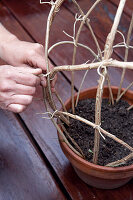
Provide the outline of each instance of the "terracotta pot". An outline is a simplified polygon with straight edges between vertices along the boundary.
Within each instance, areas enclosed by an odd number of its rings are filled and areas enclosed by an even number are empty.
[[[132,179],[133,175],[133,164],[129,166],[113,168],[114,167],[106,167],[93,164],[83,159],[73,152],[66,144],[62,139],[61,141],[61,137],[58,133],[60,145],[64,153],[68,159],[71,163],[75,170],[75,171],[80,178],[86,183],[97,188],[108,189],[113,189],[121,186],[128,182],[128,181]],[[88,89],[83,91],[80,95],[80,99],[95,98],[96,96],[96,87],[94,88]],[[128,104],[133,104],[133,93],[132,91],[128,91],[122,98],[126,100],[130,103]],[[109,92],[107,87],[104,88],[103,98],[107,98],[109,96]],[[115,99],[117,94],[118,88],[116,87],[112,87],[114,97]],[[70,109],[71,105],[71,100],[69,99],[65,104],[67,109]],[[76,96],[75,94],[75,98],[76,100]]]

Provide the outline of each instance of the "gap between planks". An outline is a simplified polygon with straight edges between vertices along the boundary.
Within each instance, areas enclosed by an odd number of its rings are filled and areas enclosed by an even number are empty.
[[[40,147],[30,131],[29,130],[25,123],[19,114],[14,114],[16,119],[24,131],[30,141],[40,158],[45,164],[54,180],[55,180],[56,183],[59,187],[64,195],[67,199],[68,200],[72,200],[72,199],[67,191],[64,186],[60,179],[56,173],[50,162],[49,162],[47,158]]]

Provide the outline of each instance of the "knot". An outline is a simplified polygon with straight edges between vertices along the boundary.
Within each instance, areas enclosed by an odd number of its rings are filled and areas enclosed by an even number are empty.
[[[96,56],[96,60],[99,60],[100,56],[99,52]]]
[[[82,18],[82,21],[85,21],[89,18],[86,18],[85,14]]]
[[[48,114],[52,116],[49,117],[41,117],[43,118],[52,120],[50,119],[54,118],[58,111],[59,110],[55,110],[53,113],[49,112],[41,113],[36,113],[39,114],[45,115]]]
[[[105,140],[105,138],[101,132],[101,129],[100,131],[101,127],[100,128],[101,124],[100,125],[96,125],[96,124],[92,127],[95,129],[97,129],[102,138]]]
[[[75,47],[78,47],[77,44],[76,40],[73,38],[73,42]]]
[[[40,0],[40,4],[50,4],[52,6],[57,4],[52,0],[49,2],[43,2]]]
[[[97,72],[99,75],[100,76],[103,78],[102,81],[100,89],[104,88],[103,87],[104,81],[105,81],[105,77],[100,71],[101,67],[103,67],[101,68],[105,70],[105,75],[107,73],[107,69],[106,66],[103,66],[104,62],[105,63],[105,59],[104,61],[103,60],[97,69]]]
[[[51,72],[49,72],[45,74],[41,74],[38,76],[43,77],[48,77],[49,76]]]
[[[129,49],[129,47],[125,42],[125,48],[128,49]]]

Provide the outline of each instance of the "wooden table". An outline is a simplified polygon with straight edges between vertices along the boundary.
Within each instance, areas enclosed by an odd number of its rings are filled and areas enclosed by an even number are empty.
[[[26,111],[19,115],[17,115],[7,111],[0,110],[0,200],[62,200],[66,199],[81,200],[133,200],[133,181],[131,181],[123,187],[113,190],[104,190],[96,189],[85,184],[78,178],[69,162],[61,151],[57,138],[56,131],[50,120],[42,119],[40,115],[36,115],[36,113],[45,112],[45,109],[43,104],[41,88],[38,88],[36,97],[33,102]],[[38,42],[44,45],[45,37],[45,32],[46,22],[49,11],[49,7],[45,5],[40,5],[39,0],[24,0],[20,1],[14,0],[0,0],[0,20],[8,30],[15,34],[19,39],[32,42]],[[91,16],[91,24],[94,29],[101,48],[103,49],[106,37],[110,30],[119,0],[103,0]],[[51,45],[58,41],[69,39],[64,35],[63,30],[72,36],[73,16],[75,12],[75,8],[71,2],[67,0],[60,9],[52,28],[50,44]],[[73,50],[69,44],[61,48],[57,48],[51,52],[50,57],[51,61],[56,65],[67,64],[72,62],[72,54]],[[64,101],[70,96],[70,74],[66,72],[64,73],[59,73],[56,87],[60,95]],[[126,35],[130,21],[131,15],[133,11],[133,3],[131,0],[127,0],[126,7],[118,30],[122,31]],[[86,27],[84,27],[80,41],[80,42],[88,44],[94,51],[96,49],[89,32]],[[90,87],[96,85],[97,76],[94,70],[90,72],[84,83],[83,88]],[[82,63],[93,58],[85,51],[82,48],[78,50],[77,59],[77,63]],[[111,70],[112,76],[111,80],[113,85],[119,84],[121,74],[120,70],[114,69]],[[94,1],[95,0],[78,0],[85,13]],[[124,49],[115,49],[114,57],[120,60],[123,59],[124,53]],[[78,89],[83,73],[76,72],[75,86],[75,90]],[[125,86],[132,81],[133,73],[127,70],[126,77]],[[133,52],[129,54],[129,60],[133,60]],[[115,43],[119,42],[120,37],[117,37]],[[132,45],[133,43],[133,33],[132,35]],[[40,101],[36,99],[40,97]]]

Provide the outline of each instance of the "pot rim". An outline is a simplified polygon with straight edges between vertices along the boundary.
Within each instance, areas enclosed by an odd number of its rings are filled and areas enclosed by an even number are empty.
[[[90,168],[94,168],[98,171],[102,171],[113,172],[113,173],[117,172],[121,172],[125,171],[125,172],[129,171],[133,171],[133,164],[129,165],[130,166],[114,167],[108,167],[94,164],[82,158],[72,151],[69,147],[65,142],[61,140],[61,136],[58,132],[60,142],[64,149],[66,149],[66,150],[71,156],[75,160],[79,162],[83,165],[85,166],[89,166]],[[95,90],[98,88],[96,87],[90,87],[92,88],[85,89],[80,92],[83,93],[84,93],[88,91],[89,90]],[[125,95],[124,96],[128,94],[132,94],[131,96],[133,96],[133,92],[133,91],[129,90],[125,93]],[[114,90],[118,90],[118,87],[116,86],[112,86],[110,87]],[[70,97],[69,99],[65,101],[65,105],[66,105],[71,101]],[[108,88],[109,87],[105,86],[104,89]],[[74,96],[76,99],[77,93]],[[124,88],[121,89],[124,90]]]

